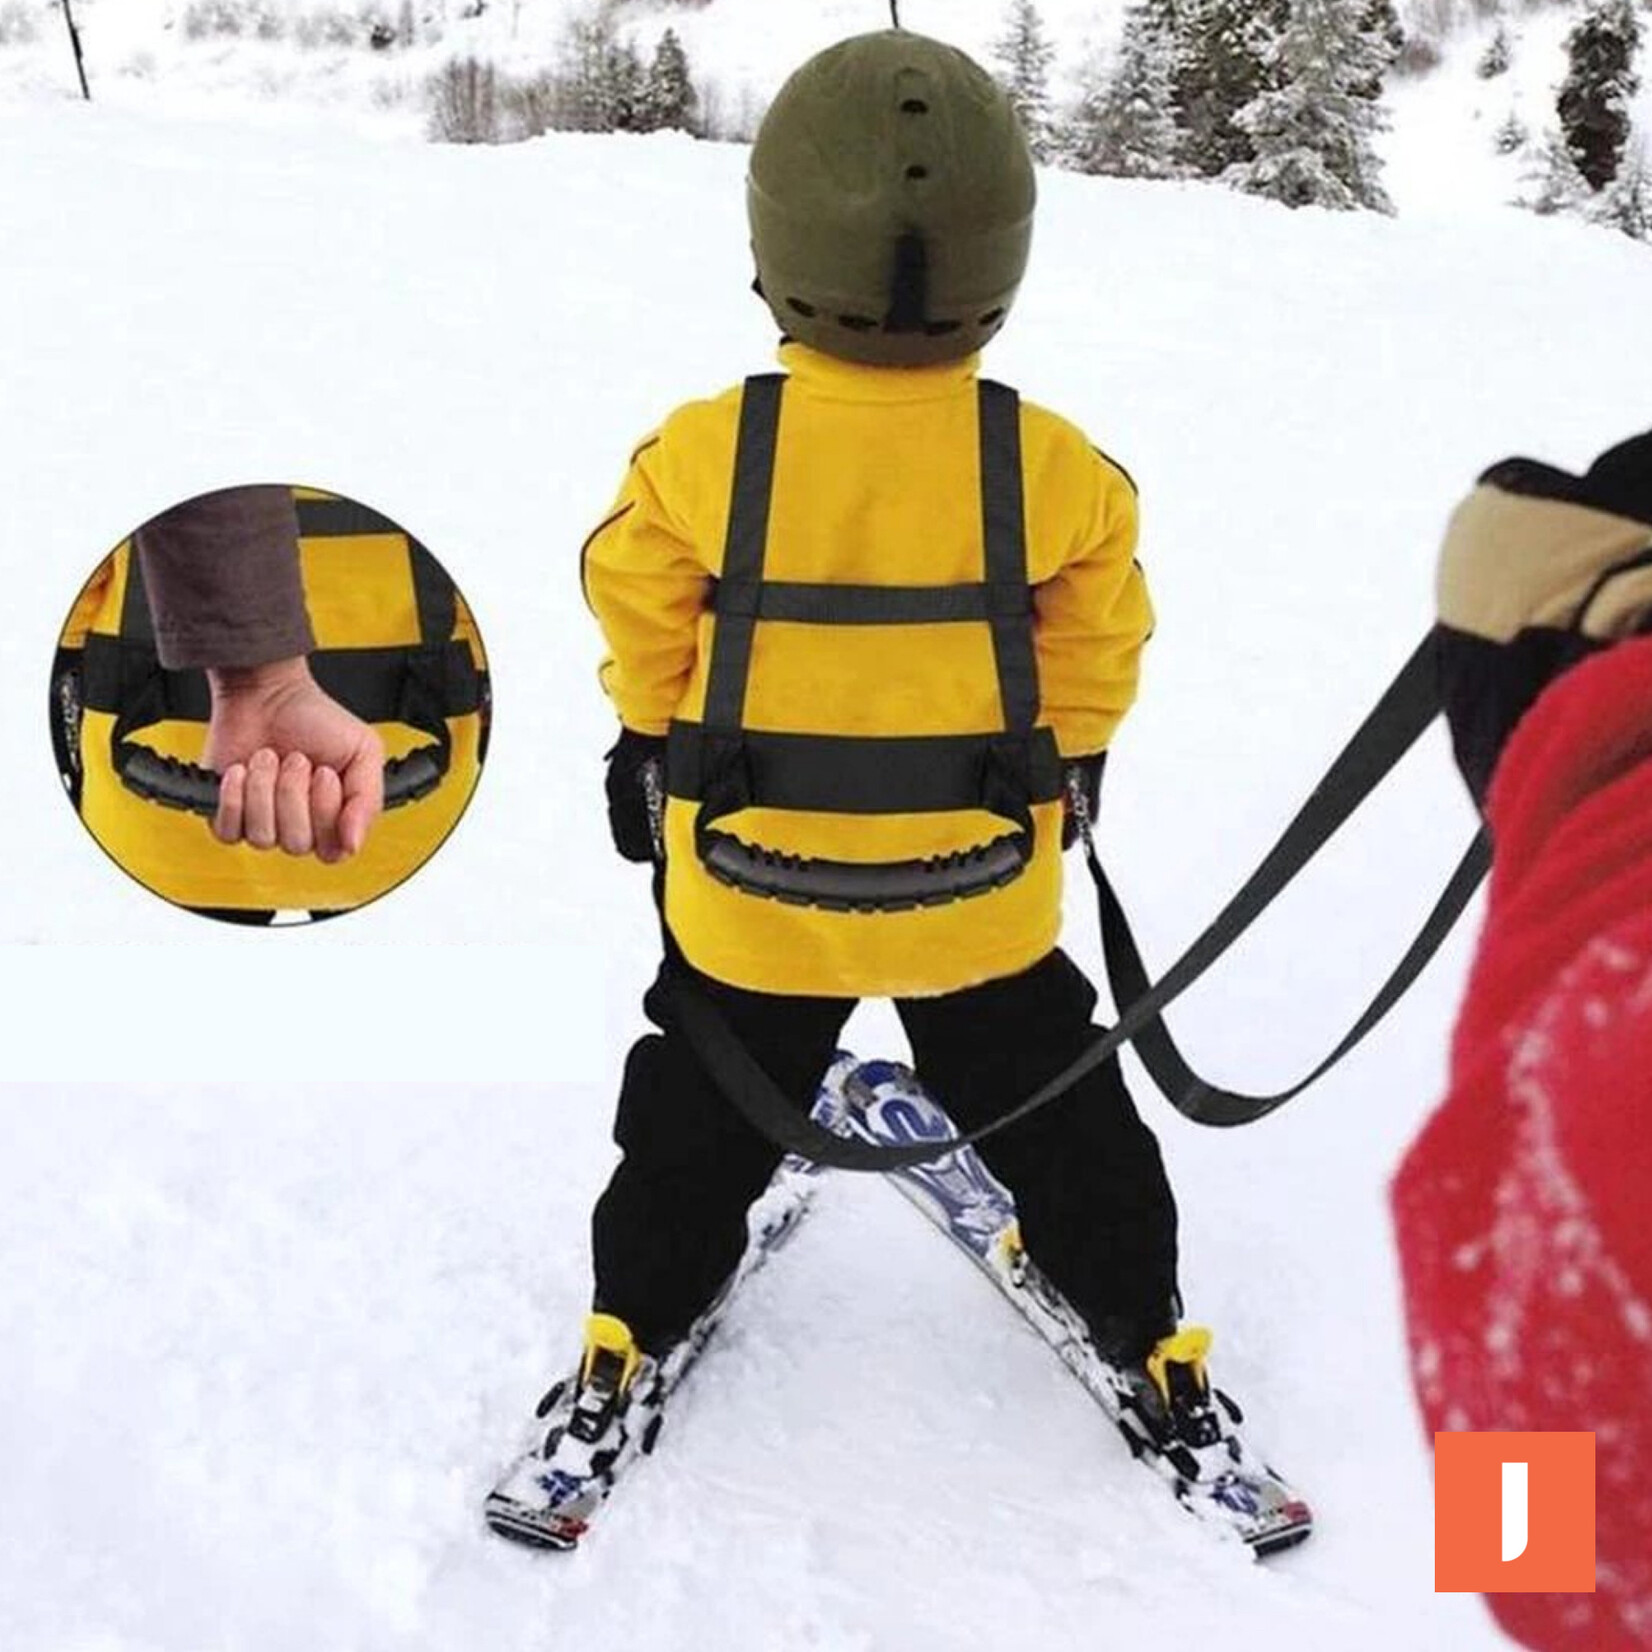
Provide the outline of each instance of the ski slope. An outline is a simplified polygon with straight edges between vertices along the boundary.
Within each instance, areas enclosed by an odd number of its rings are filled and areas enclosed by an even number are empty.
[[[768,317],[748,292],[739,151],[673,139],[560,138],[480,153],[72,105],[0,111],[6,625],[0,629],[0,961],[9,1021],[0,1066],[0,1338],[11,1379],[0,1418],[0,1580],[8,1652],[259,1652],[582,1646],[940,1652],[998,1639],[1461,1652],[1500,1644],[1474,1600],[1433,1595],[1428,1462],[1406,1389],[1383,1191],[1391,1165],[1438,1090],[1466,935],[1360,1056],[1284,1115],[1235,1135],[1199,1131],[1144,1097],[1182,1198],[1188,1308],[1218,1329],[1217,1376],[1247,1404],[1257,1439],[1315,1499],[1322,1529],[1311,1546],[1264,1569],[1209,1543],[1124,1456],[1072,1380],[886,1187],[834,1177],[799,1240],[752,1286],[650,1462],[571,1561],[516,1553],[482,1532],[476,1504],[546,1382],[571,1357],[585,1292],[586,1209],[608,1171],[610,1097],[654,948],[645,879],[607,848],[598,756],[612,740],[576,563],[634,442],[676,401],[768,364]],[[1216,190],[1054,177],[1047,178],[1032,275],[990,370],[1078,419],[1138,477],[1159,632],[1108,777],[1103,840],[1152,962],[1162,967],[1249,869],[1428,622],[1432,554],[1445,513],[1484,463],[1522,448],[1574,466],[1645,420],[1646,251],[1613,236],[1504,211],[1433,223],[1295,213]],[[473,809],[431,867],[368,912],[310,931],[255,935],[165,910],[110,867],[58,798],[42,714],[52,642],[78,582],[111,542],[168,502],[214,485],[280,478],[349,492],[400,520],[447,560],[482,620],[499,694],[496,742]],[[1332,1042],[1411,932],[1472,827],[1438,740],[1176,1020],[1193,1055],[1230,1082],[1283,1082]],[[862,1053],[901,1053],[891,1018],[869,1009],[849,1031]],[[1074,887],[1067,944],[1093,969],[1092,917]]]

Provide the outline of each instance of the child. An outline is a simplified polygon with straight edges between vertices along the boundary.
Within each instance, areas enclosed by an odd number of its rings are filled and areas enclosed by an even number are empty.
[[[1059,949],[1062,844],[1097,800],[1106,748],[1133,699],[1152,612],[1136,554],[1137,506],[1130,477],[1065,421],[977,378],[977,354],[1004,324],[1026,265],[1035,197],[1034,167],[1013,108],[991,77],[956,49],[892,30],[845,41],[803,66],[776,98],[751,155],[748,203],[759,290],[783,331],[784,373],[681,408],[634,455],[617,504],[583,549],[583,586],[611,649],[601,677],[623,724],[607,775],[612,835],[626,858],[648,862],[663,837],[668,960],[644,1005],[658,1029],[629,1053],[614,1132],[624,1156],[593,1214],[594,1306],[580,1369],[542,1407],[542,1439],[489,1501],[489,1518],[505,1534],[563,1547],[578,1535],[628,1437],[627,1410],[717,1297],[747,1244],[747,1210],[775,1173],[781,1152],[737,1115],[702,1066],[674,1017],[670,972],[685,971],[780,1088],[806,1112],[859,997],[895,998],[923,1081],[966,1129],[1047,1081],[1095,1038],[1093,988]],[[1177,1331],[1176,1211],[1155,1138],[1138,1117],[1113,1060],[1043,1111],[982,1143],[981,1156],[1016,1198],[1026,1252],[1083,1316],[1103,1356],[1131,1373],[1153,1449],[1226,1444],[1231,1429],[1202,1368],[1207,1333]]]

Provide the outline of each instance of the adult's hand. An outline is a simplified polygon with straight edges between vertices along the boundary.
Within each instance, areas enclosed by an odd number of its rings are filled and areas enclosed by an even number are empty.
[[[1652,626],[1652,431],[1608,449],[1581,477],[1531,459],[1509,459],[1487,470],[1451,519],[1439,563],[1437,641],[1442,696],[1460,769],[1477,802],[1484,804],[1496,765],[1512,731],[1548,686],[1585,657]]]
[[[202,762],[221,776],[219,809],[211,827],[220,841],[313,856],[329,865],[359,852],[383,806],[383,746],[374,730],[318,687],[303,656],[253,667],[208,670],[213,704]]]

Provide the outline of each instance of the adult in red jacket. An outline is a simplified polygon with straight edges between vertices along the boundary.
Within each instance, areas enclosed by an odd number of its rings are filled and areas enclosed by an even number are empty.
[[[1652,432],[1609,451],[1581,478],[1523,459],[1493,467],[1453,518],[1441,564],[1439,641],[1443,686],[1459,764],[1491,826],[1495,847],[1487,920],[1453,1043],[1450,1093],[1406,1157],[1393,1188],[1416,1384],[1431,1431],[1593,1431],[1597,1437],[1597,1593],[1496,1595],[1489,1602],[1498,1622],[1527,1648],[1603,1652],[1652,1647]]]

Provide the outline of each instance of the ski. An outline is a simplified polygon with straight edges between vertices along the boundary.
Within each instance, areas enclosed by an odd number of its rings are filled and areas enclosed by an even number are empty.
[[[556,1383],[539,1404],[531,1440],[486,1497],[483,1513],[488,1527],[501,1536],[540,1549],[564,1551],[575,1549],[622,1476],[656,1447],[669,1401],[696,1366],[743,1285],[790,1239],[810,1208],[819,1180],[818,1167],[789,1154],[748,1215],[749,1239],[745,1255],[718,1298],[666,1357],[637,1376],[619,1423],[617,1440],[604,1439],[596,1449],[581,1452],[572,1441],[573,1466],[550,1467],[553,1452],[568,1457],[571,1377]],[[830,1128],[842,1128],[843,1084],[856,1063],[841,1055],[824,1078],[813,1112],[814,1119]]]
[[[1208,1524],[1241,1540],[1259,1557],[1299,1544],[1310,1534],[1314,1516],[1299,1492],[1252,1452],[1238,1431],[1239,1410],[1228,1397],[1212,1389],[1202,1437],[1167,1452],[1145,1426],[1139,1405],[1143,1379],[1106,1360],[1097,1350],[1081,1317],[1043,1276],[1022,1248],[1013,1199],[972,1148],[964,1147],[937,1159],[888,1173],[887,1178],[988,1277],[1022,1317],[1054,1351],[1123,1435],[1133,1454],[1168,1481],[1181,1505]],[[957,1135],[949,1118],[903,1064],[874,1060],[855,1067],[843,1078],[842,1130],[880,1146],[951,1140]]]

